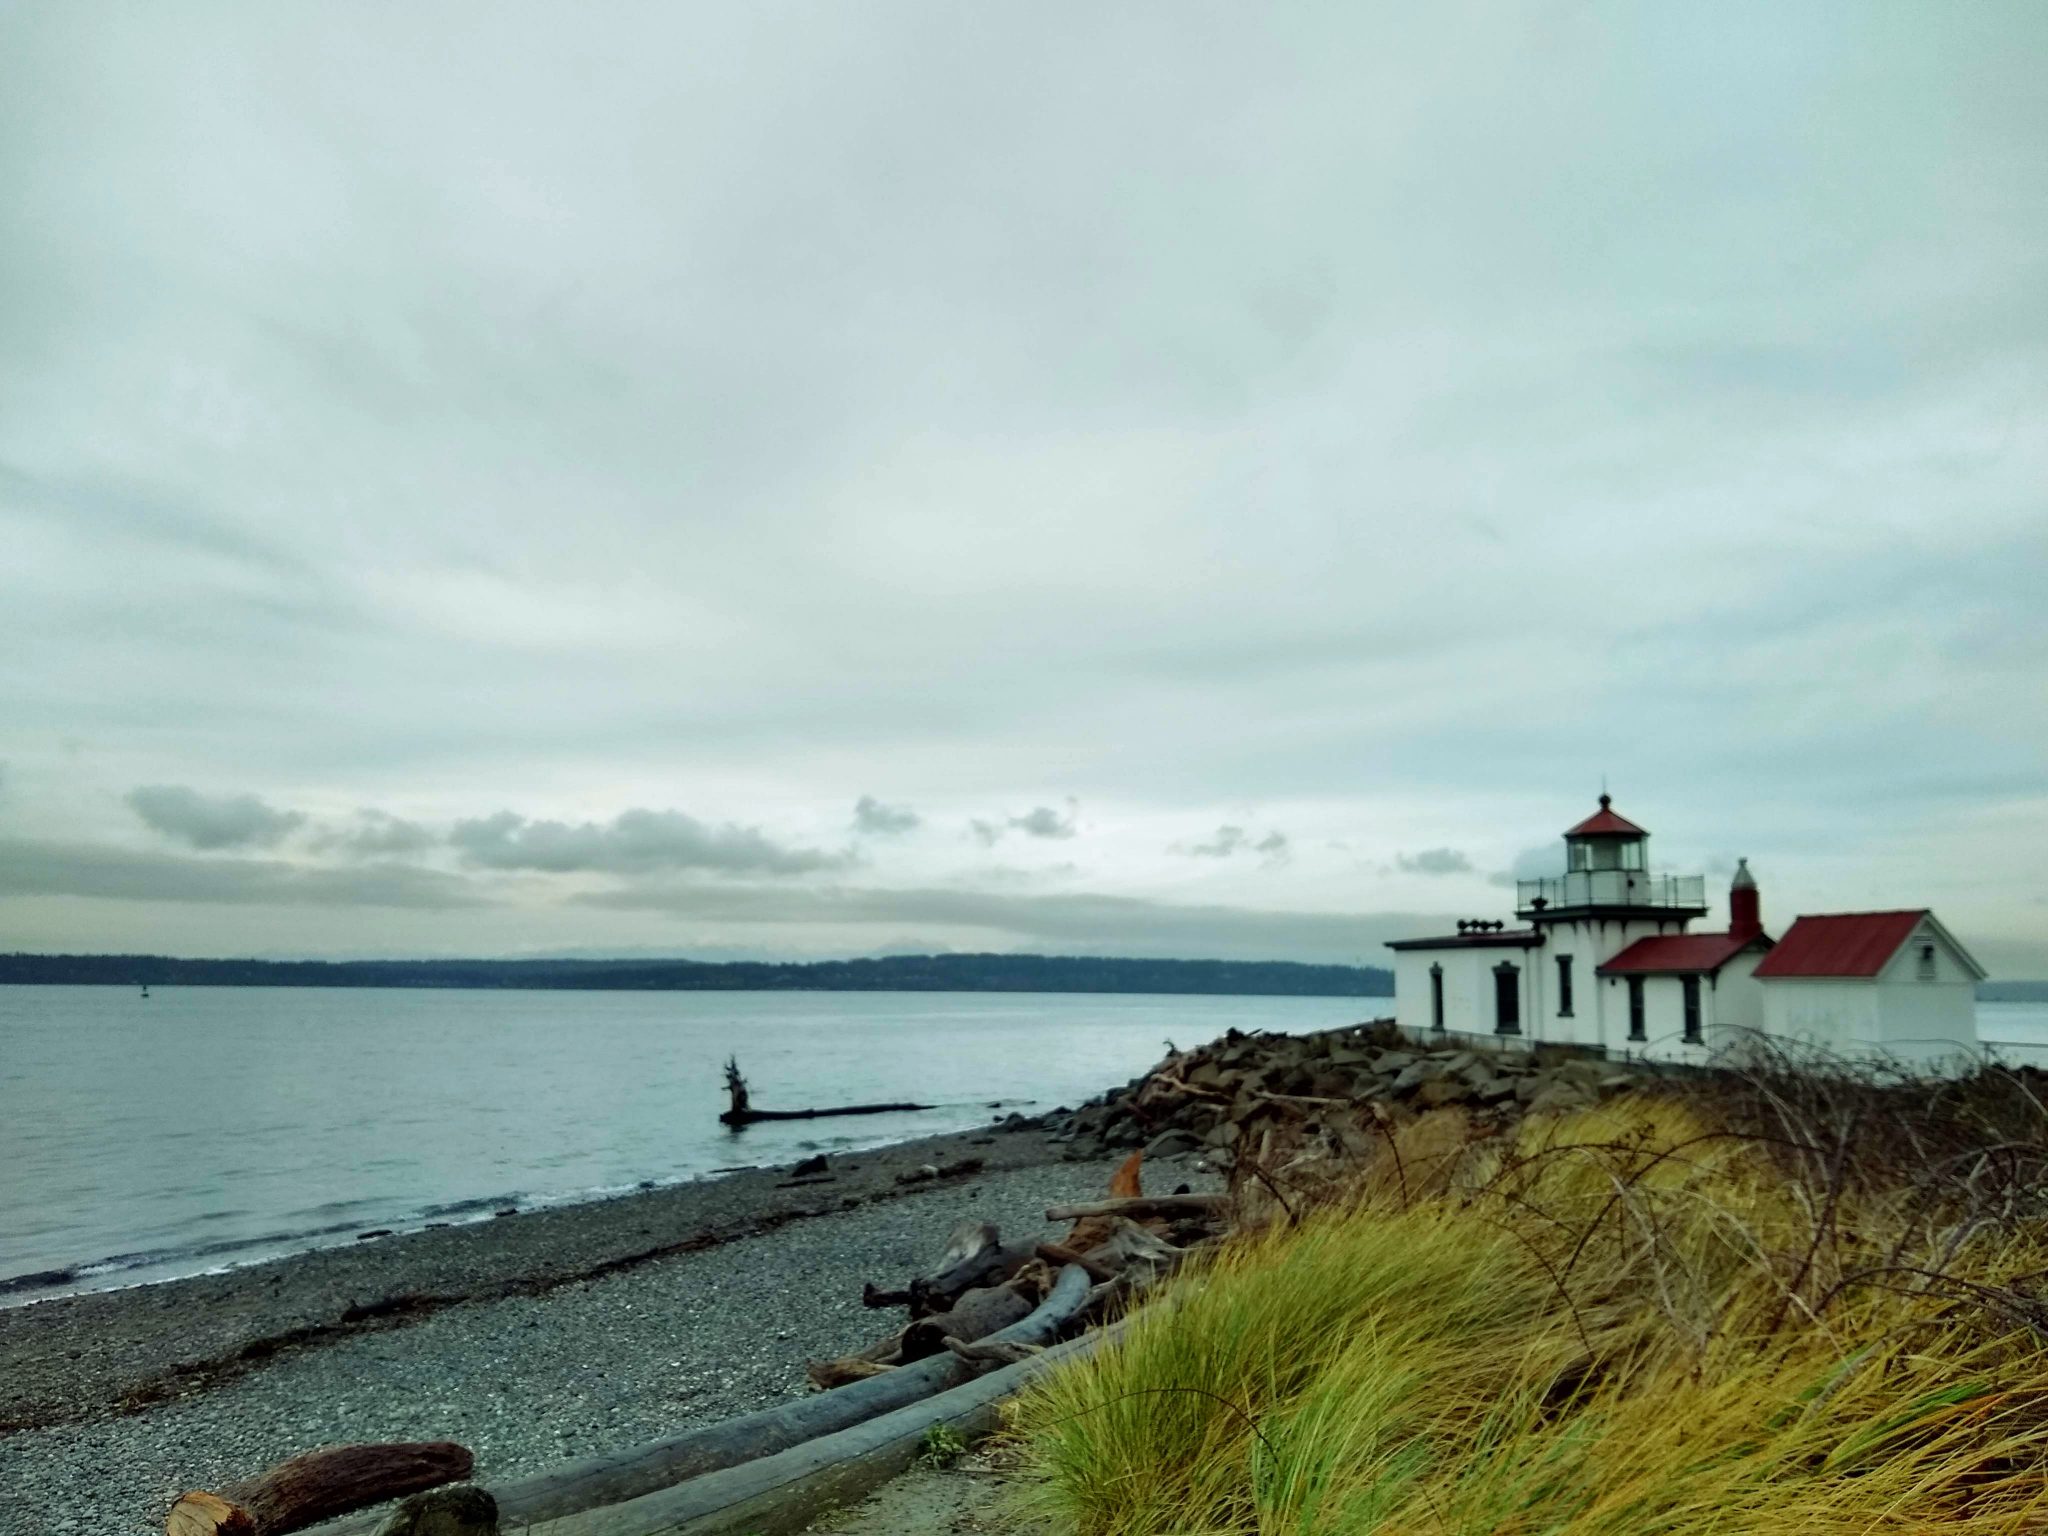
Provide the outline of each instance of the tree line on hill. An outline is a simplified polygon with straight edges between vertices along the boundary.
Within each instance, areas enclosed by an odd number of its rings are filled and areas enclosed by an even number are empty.
[[[248,959],[190,959],[143,955],[58,955],[0,954],[0,984],[499,988],[589,990],[762,990],[1118,993],[1391,997],[1393,976],[1386,968],[1271,961],[1170,960],[998,954],[940,954],[807,962],[710,962],[634,959],[272,961]]]

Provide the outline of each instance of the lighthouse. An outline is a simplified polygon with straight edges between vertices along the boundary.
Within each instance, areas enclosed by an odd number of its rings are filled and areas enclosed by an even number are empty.
[[[1395,941],[1396,1022],[1417,1038],[1461,1036],[1517,1047],[1530,1041],[1592,1047],[1611,1055],[1702,1065],[1739,1056],[1764,1040],[1822,1049],[1847,1057],[1879,1056],[1934,1071],[1967,1064],[1976,1048],[1973,989],[1985,971],[1926,908],[1800,916],[1777,944],[1764,929],[1760,889],[1746,858],[1737,860],[1727,891],[1729,921],[1725,932],[1693,931],[1708,910],[1705,876],[1653,872],[1647,829],[1618,812],[1604,791],[1595,810],[1564,832],[1563,873],[1516,882],[1516,924],[1476,917],[1458,921],[1456,933]]]
[[[1704,875],[1653,875],[1649,861],[1649,832],[1614,809],[1612,796],[1601,793],[1595,811],[1564,831],[1564,874],[1517,882],[1517,926],[1480,920],[1461,923],[1455,935],[1395,942],[1397,1018],[1404,1026],[1421,1030],[1523,1036],[1556,1043],[1601,1045],[1622,1026],[1609,1026],[1604,1015],[1622,1004],[1607,998],[1595,978],[1600,965],[1644,937],[1678,935],[1707,912]]]

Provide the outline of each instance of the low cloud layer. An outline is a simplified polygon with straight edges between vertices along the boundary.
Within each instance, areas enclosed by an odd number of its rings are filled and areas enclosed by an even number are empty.
[[[303,813],[276,810],[254,794],[206,796],[186,786],[158,785],[137,787],[126,796],[129,806],[156,832],[200,850],[274,847],[307,821]]]
[[[777,843],[758,828],[728,824],[711,826],[677,810],[631,809],[606,823],[530,820],[510,811],[455,823],[447,840],[467,863],[485,868],[556,873],[587,872],[634,875],[660,871],[694,871],[722,875],[798,875],[843,867],[851,861],[849,855]]]
[[[315,908],[384,907],[430,911],[491,906],[493,897],[457,876],[405,865],[330,868],[269,859],[213,858],[122,852],[99,846],[25,840],[0,840],[0,897],[62,897],[145,904],[280,905]],[[236,946],[218,942],[207,953],[233,955]]]
[[[820,925],[914,925],[929,933],[998,936],[1005,947],[1022,945],[1069,953],[1297,959],[1386,966],[1385,940],[1440,926],[1446,919],[1428,914],[1377,914],[1366,919],[1349,912],[1277,911],[1222,904],[1184,904],[1133,897],[1078,893],[1038,894],[910,888],[643,888],[578,896],[578,904],[616,911],[659,912],[680,917],[711,917],[787,930]]]

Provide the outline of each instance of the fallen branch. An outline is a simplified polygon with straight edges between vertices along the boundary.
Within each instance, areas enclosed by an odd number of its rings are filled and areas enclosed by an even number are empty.
[[[1081,1267],[1093,1282],[1102,1283],[1116,1279],[1117,1272],[1062,1244],[1042,1243],[1035,1248],[1036,1256],[1047,1263],[1059,1267],[1074,1265]]]
[[[1044,1352],[1044,1346],[1018,1344],[992,1340],[968,1341],[949,1336],[944,1341],[945,1348],[953,1355],[972,1365],[1011,1365],[1020,1363]]]

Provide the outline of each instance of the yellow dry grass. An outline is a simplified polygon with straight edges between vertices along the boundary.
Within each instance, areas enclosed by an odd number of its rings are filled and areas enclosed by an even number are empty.
[[[2007,1194],[2003,1208],[1976,1199],[1983,1168],[1951,1184],[1858,1174],[1818,1124],[1808,1140],[1731,1133],[1703,1096],[1635,1097],[1474,1142],[1453,1113],[1404,1125],[1350,1182],[1346,1200],[1236,1243],[1135,1317],[1117,1345],[1052,1378],[1022,1403],[1016,1421],[1043,1508],[1079,1536],[1219,1533],[1648,1536],[1654,1533],[2020,1532],[2048,1527],[2048,1304],[2034,1311],[2048,1263],[2048,1228]]]

